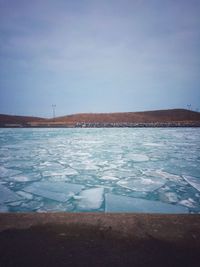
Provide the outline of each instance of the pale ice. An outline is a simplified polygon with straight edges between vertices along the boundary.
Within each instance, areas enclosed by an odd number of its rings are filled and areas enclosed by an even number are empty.
[[[83,190],[80,194],[80,196],[77,207],[81,210],[96,210],[100,208],[102,204],[103,200],[103,195],[104,189],[102,188],[93,188],[91,189]]]
[[[116,183],[122,187],[136,191],[145,191],[143,192],[153,191],[161,187],[165,184],[165,180],[164,179],[160,179],[156,177],[138,177],[129,179],[124,180],[120,180],[120,181]]]
[[[75,194],[79,192],[80,192],[83,187],[83,186],[75,184],[70,184],[62,182],[47,182],[43,181],[41,182],[36,182],[31,185],[24,188],[23,187],[23,191],[37,195],[54,200],[62,202],[65,202]]]
[[[110,211],[129,212],[192,213],[200,213],[200,128],[119,128],[79,129],[41,129],[0,129],[0,211],[19,212],[34,211],[38,212],[57,211],[68,211],[72,212],[85,211],[106,212]]]
[[[2,204],[8,202],[16,201],[21,199],[20,196],[19,196],[14,192],[12,191],[8,188],[3,185],[0,184],[0,204]]]
[[[105,200],[106,206],[105,208],[106,212],[134,212],[155,213],[188,213],[188,209],[182,206],[169,204],[158,201],[147,200],[143,199],[120,196],[112,194],[106,194],[105,196]]]
[[[200,191],[200,178],[193,177],[184,175],[183,177],[188,183],[199,191]]]

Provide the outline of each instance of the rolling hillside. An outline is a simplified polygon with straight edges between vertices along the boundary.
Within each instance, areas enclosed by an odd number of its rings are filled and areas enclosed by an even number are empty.
[[[92,124],[96,125],[101,126],[101,124],[134,124],[141,123],[139,124],[158,123],[187,123],[196,123],[200,124],[200,113],[183,109],[173,109],[169,110],[159,110],[155,111],[135,112],[113,113],[86,113],[76,114],[53,118],[47,119],[36,117],[18,116],[6,115],[0,114],[0,127],[46,127],[60,127],[58,126],[74,127],[81,124]]]
[[[187,110],[183,109],[174,109],[170,110],[164,110],[152,111],[140,112],[108,113],[87,113],[77,114],[60,117],[55,118],[55,122],[61,122],[76,123],[80,122],[93,123],[97,122],[102,123],[141,123],[158,122],[162,122],[185,121],[200,121],[200,113]]]

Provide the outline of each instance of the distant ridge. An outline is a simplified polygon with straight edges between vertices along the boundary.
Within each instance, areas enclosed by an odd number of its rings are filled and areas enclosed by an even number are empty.
[[[45,119],[44,118],[28,116],[20,116],[14,115],[0,114],[0,125],[3,124],[7,123],[12,124],[25,123],[39,121],[37,122],[45,121]]]
[[[127,125],[138,124],[157,124],[155,125],[164,124],[176,123],[180,124],[186,124],[186,125],[191,123],[200,124],[200,113],[184,109],[170,109],[168,110],[157,110],[153,111],[133,112],[109,113],[84,113],[68,115],[65,116],[48,119],[38,117],[20,116],[16,116],[0,114],[0,127],[58,127],[72,127],[81,126],[85,124],[90,127],[94,127],[96,126],[101,127],[101,125],[108,126]]]
[[[73,122],[71,123],[83,122],[90,123],[88,122],[111,123],[138,123],[161,122],[184,121],[200,121],[200,113],[184,109],[171,109],[169,110],[157,110],[153,111],[135,112],[108,113],[86,113],[76,114],[65,116],[55,118],[56,123],[57,122]]]

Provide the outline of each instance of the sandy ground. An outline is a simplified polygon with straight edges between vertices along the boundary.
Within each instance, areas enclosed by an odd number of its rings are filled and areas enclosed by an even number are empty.
[[[179,266],[184,267],[200,266],[200,215],[167,215],[133,214],[73,213],[2,213],[0,216],[0,266],[14,266],[18,267],[25,266],[57,266],[118,266],[122,267],[127,266],[164,266],[175,267]]]

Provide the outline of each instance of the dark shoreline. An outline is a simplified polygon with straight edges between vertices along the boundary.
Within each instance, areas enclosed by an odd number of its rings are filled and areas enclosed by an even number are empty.
[[[35,266],[128,266],[182,266],[199,266],[200,258],[200,215],[163,215],[157,214],[109,213],[105,214],[95,213],[0,213],[0,266]]]
[[[74,125],[60,124],[55,124],[57,123],[51,124],[52,123],[46,124],[37,124],[33,125],[25,124],[10,124],[0,125],[0,128],[196,128],[200,127],[200,122],[195,122],[179,123],[175,123],[169,122],[171,123],[78,123]]]

